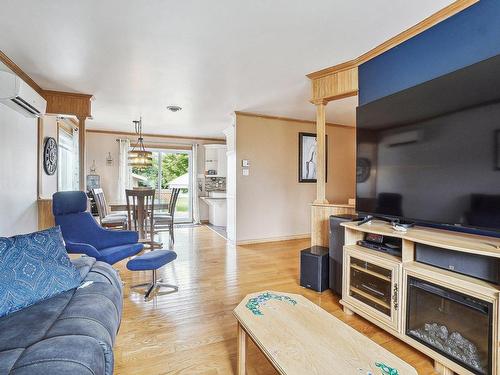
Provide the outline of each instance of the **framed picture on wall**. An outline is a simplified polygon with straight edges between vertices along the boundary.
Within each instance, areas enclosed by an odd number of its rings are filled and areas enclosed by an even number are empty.
[[[317,161],[316,157],[317,153],[317,138],[315,133],[309,133],[299,132],[299,183],[317,183]],[[325,148],[325,181],[327,180],[328,138],[326,135]]]

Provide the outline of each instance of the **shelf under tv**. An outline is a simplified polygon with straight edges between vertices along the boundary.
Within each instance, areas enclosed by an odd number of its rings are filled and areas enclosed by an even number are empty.
[[[408,335],[407,328],[411,326],[407,316],[411,311],[409,279],[415,278],[484,302],[493,306],[490,329],[493,335],[489,341],[491,346],[490,367],[487,374],[500,375],[500,343],[498,339],[500,335],[500,285],[449,270],[418,262],[416,256],[419,243],[441,249],[493,258],[492,262],[500,258],[500,238],[454,232],[418,226],[408,229],[405,233],[394,230],[389,223],[376,220],[358,227],[357,222],[346,222],[341,224],[345,229],[343,290],[341,302],[346,313],[360,315],[433,359],[437,373],[445,375],[453,374],[468,375],[479,374],[466,366]],[[366,232],[402,239],[402,256],[398,257],[359,246],[356,242],[365,238]],[[390,306],[384,300],[351,285],[351,272],[363,272],[375,278],[379,275],[380,282],[374,283],[382,288],[386,281],[390,280]],[[380,272],[375,276],[371,271],[377,267],[368,266],[368,263],[386,269],[389,273]],[[367,267],[359,267],[353,263],[353,258],[361,259],[367,263]],[[372,282],[368,281],[371,287]]]

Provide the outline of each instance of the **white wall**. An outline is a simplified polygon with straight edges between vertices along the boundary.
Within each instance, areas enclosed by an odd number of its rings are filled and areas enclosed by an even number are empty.
[[[87,169],[86,174],[88,174],[93,162],[95,159],[96,170],[96,174],[100,175],[101,181],[101,186],[103,189],[108,203],[115,202],[117,198],[118,165],[119,161],[119,146],[117,140],[118,136],[111,134],[103,134],[87,132],[86,137],[86,163]],[[108,166],[105,162],[110,151],[113,161],[112,165]]]
[[[47,175],[43,169],[43,164],[40,165],[41,170],[40,177],[40,187],[39,194],[40,198],[52,198],[52,196],[58,189],[58,176],[57,172],[52,175]],[[58,131],[57,116],[44,116],[41,121],[42,121],[42,131],[41,138],[44,143],[46,138],[50,137],[54,138],[58,143]],[[40,154],[41,160],[43,160],[43,142],[40,150]]]
[[[310,205],[316,197],[316,183],[298,183],[298,132],[315,132],[315,125],[309,122],[291,121],[264,118],[238,114],[236,118],[236,157],[229,169],[236,173],[236,237],[236,242],[275,240],[309,235],[311,230],[310,219]],[[326,132],[328,136],[328,180],[326,188],[326,198],[332,203],[347,204],[348,199],[355,197],[355,128],[345,126],[327,126]],[[241,160],[250,160],[249,176],[242,176]]]
[[[37,229],[37,119],[27,118],[0,103],[0,236],[8,236],[36,231]]]

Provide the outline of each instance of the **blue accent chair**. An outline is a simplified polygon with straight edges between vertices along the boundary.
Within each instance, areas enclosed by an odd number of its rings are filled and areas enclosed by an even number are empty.
[[[117,262],[138,253],[143,249],[143,245],[138,242],[138,233],[133,231],[108,230],[101,227],[95,220],[87,210],[87,195],[82,191],[67,191],[63,192],[58,192],[53,195],[53,214],[55,218],[55,223],[61,227],[62,234],[66,245],[66,249],[68,253],[74,253],[85,254],[98,260],[112,265]]]

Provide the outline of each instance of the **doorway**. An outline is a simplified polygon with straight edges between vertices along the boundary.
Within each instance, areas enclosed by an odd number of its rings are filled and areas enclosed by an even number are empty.
[[[191,223],[193,220],[193,201],[191,188],[193,179],[192,150],[158,149],[148,149],[152,152],[153,162],[152,166],[144,168],[132,167],[132,187],[149,187],[155,189],[155,205],[160,205],[160,211],[165,210],[170,198],[170,189],[175,188],[181,188],[177,202],[175,214],[175,223]]]

